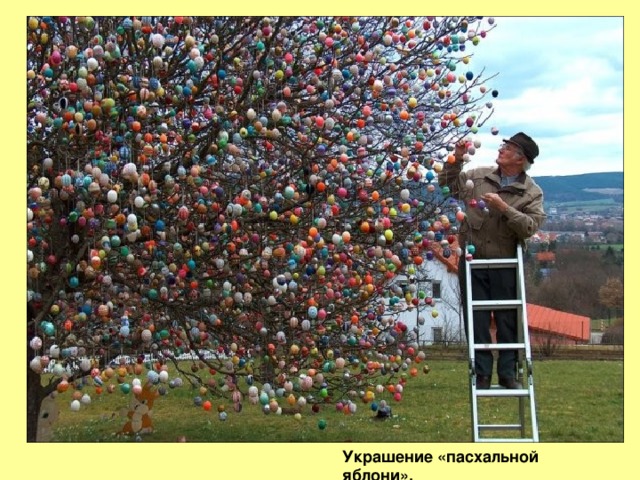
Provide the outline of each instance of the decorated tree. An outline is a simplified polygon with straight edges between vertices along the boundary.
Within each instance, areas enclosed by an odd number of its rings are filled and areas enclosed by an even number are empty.
[[[286,17],[32,17],[27,19],[27,160],[28,316],[27,320],[29,440],[34,440],[39,407],[50,392],[63,392],[81,376],[99,386],[106,382],[127,383],[127,375],[142,376],[163,393],[168,363],[194,384],[203,383],[201,372],[220,379],[203,385],[210,392],[231,397],[239,405],[243,397],[272,409],[285,399],[294,406],[333,399],[354,410],[357,400],[370,400],[387,384],[403,385],[424,358],[407,326],[397,321],[396,294],[388,287],[398,273],[409,273],[432,256],[433,241],[446,246],[464,212],[434,180],[444,161],[451,161],[451,144],[467,135],[471,152],[480,145],[470,139],[492,112],[491,93],[484,76],[470,68],[471,52],[494,22],[480,18]]]

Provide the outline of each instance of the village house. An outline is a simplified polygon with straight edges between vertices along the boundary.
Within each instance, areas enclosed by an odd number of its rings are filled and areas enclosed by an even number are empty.
[[[397,318],[416,334],[419,343],[428,345],[441,344],[457,344],[466,342],[458,281],[458,256],[456,252],[458,246],[457,242],[450,245],[445,251],[440,244],[434,244],[432,256],[420,266],[415,275],[398,277],[393,287],[398,292],[403,291],[423,292],[424,298],[419,300],[416,305],[402,301],[395,305],[395,310],[400,312]],[[564,345],[587,344],[591,342],[591,330],[589,317],[574,314],[532,304],[527,304],[527,316],[531,346],[551,342]],[[549,256],[538,260],[553,264],[556,255]],[[539,252],[546,255],[552,252]]]

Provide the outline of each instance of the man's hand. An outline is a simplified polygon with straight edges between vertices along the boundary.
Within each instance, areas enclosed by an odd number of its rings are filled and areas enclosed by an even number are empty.
[[[481,196],[482,199],[485,203],[488,208],[500,211],[501,212],[505,212],[508,208],[509,205],[496,193],[487,193]]]

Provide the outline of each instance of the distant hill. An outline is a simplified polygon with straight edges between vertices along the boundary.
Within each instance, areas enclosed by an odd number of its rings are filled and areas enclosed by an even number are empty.
[[[623,172],[604,172],[600,173],[592,173],[576,175],[560,176],[533,176],[534,181],[541,187],[544,193],[544,198],[546,203],[581,201],[590,201],[611,198],[618,202],[623,202],[624,184],[624,177]]]

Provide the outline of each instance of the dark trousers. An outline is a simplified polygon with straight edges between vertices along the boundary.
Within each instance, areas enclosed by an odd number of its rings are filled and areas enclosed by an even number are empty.
[[[472,269],[472,284],[473,300],[504,300],[515,299],[517,294],[515,269],[506,268],[495,268],[479,269]],[[496,337],[497,343],[518,343],[517,310],[513,309],[494,310],[493,314],[496,326]],[[475,310],[473,315],[474,333],[474,340],[475,344],[492,343],[490,328],[492,310]],[[517,350],[500,350],[497,365],[497,370],[499,378],[516,378],[516,368]],[[493,370],[493,353],[489,350],[475,350],[475,366],[477,375],[490,376]],[[461,256],[459,264],[459,277],[462,300],[465,330],[468,339],[468,325],[465,258]]]

